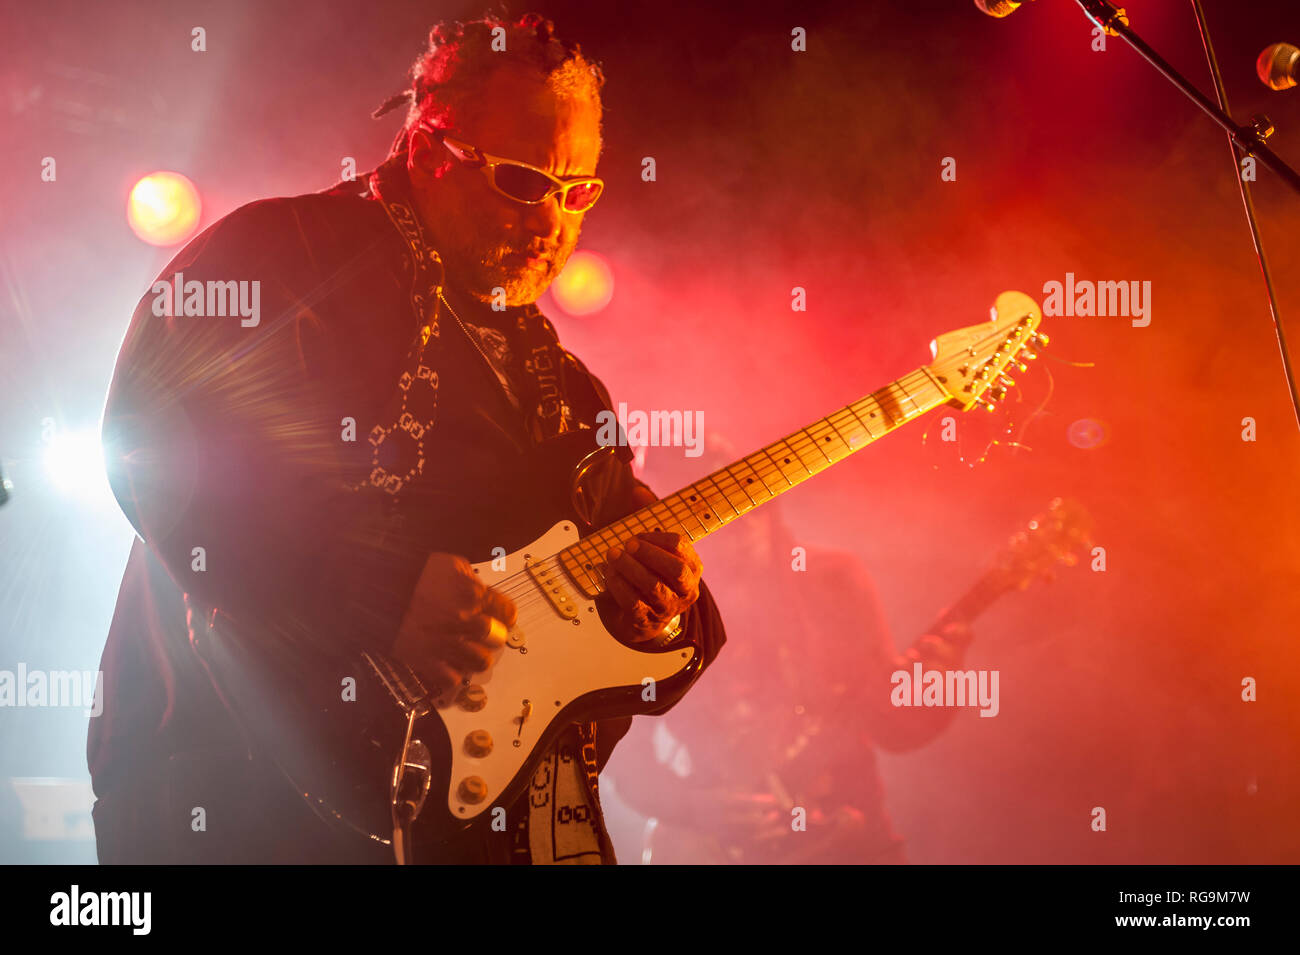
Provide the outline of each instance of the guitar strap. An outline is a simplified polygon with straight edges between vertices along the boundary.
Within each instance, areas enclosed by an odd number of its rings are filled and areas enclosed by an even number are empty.
[[[371,429],[372,469],[359,487],[387,493],[390,507],[398,507],[404,489],[425,472],[425,438],[436,424],[441,336],[444,330],[445,270],[440,255],[428,243],[412,198],[401,155],[379,166],[369,177],[369,193],[380,202],[406,245],[411,276],[410,296],[415,328],[397,384],[390,422]],[[523,414],[526,430],[535,446],[579,428],[591,428],[597,411],[607,408],[579,362],[560,346],[554,327],[534,305],[507,309],[505,317],[514,321],[513,349],[493,346],[482,328],[469,329],[453,314],[450,321],[480,354],[510,403]],[[533,864],[601,863],[606,835],[598,821],[596,723],[572,726],[541,762],[529,788],[526,819],[516,821],[516,848],[525,840]],[[628,461],[630,449],[620,448]]]

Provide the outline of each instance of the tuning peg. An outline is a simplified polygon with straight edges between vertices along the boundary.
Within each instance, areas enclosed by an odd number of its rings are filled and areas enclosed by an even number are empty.
[[[1005,388],[1012,387],[1016,385],[1015,381],[1004,374],[1000,374],[998,380],[1001,385]]]
[[[1031,361],[1036,359],[1039,356],[1035,352],[1025,349],[1022,353],[1023,359]]]
[[[976,403],[985,408],[987,411],[992,412],[997,409],[994,401],[982,396],[976,399]]]
[[[1023,361],[1018,360],[1012,363],[1019,371],[1024,372],[1028,372],[1028,365]]]
[[[1045,346],[1049,344],[1050,340],[1049,336],[1044,333],[1035,331],[1031,336],[1030,340],[1035,343],[1041,346]]]
[[[995,402],[1001,401],[1006,398],[1007,390],[1005,387],[1000,387],[995,389],[990,398]]]

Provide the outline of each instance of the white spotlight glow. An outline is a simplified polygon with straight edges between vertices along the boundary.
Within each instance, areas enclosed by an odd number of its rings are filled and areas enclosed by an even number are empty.
[[[56,433],[49,438],[44,455],[44,466],[51,485],[64,494],[89,499],[111,498],[98,432],[92,430]]]

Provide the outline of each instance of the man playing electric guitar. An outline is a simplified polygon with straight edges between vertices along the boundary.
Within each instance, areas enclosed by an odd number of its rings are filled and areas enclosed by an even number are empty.
[[[343,862],[356,860],[350,836],[264,753],[260,735],[288,727],[249,726],[199,661],[203,624],[214,624],[277,663],[260,696],[271,701],[292,681],[313,682],[349,699],[329,661],[360,651],[381,652],[407,665],[434,692],[456,688],[499,658],[519,608],[506,593],[483,585],[468,562],[531,541],[568,489],[548,462],[556,449],[593,442],[597,414],[611,404],[604,388],[558,341],[534,303],[566,264],[586,214],[600,196],[601,74],[581,53],[555,38],[550,22],[534,15],[436,26],[400,102],[408,118],[386,161],[372,174],[320,194],[250,203],[215,224],[177,255],[136,311],[120,354],[104,416],[104,441],[114,493],[137,532],[104,656],[104,713],[91,727],[88,751],[97,801],[94,811],[100,862]],[[444,838],[422,857],[433,862],[613,863],[594,779],[631,719],[569,723],[519,798]],[[693,647],[706,667],[725,637],[688,537],[650,530],[605,553],[599,616],[609,632],[630,646]],[[589,475],[587,494],[599,527],[656,499],[631,475],[626,454]],[[204,311],[214,292],[233,281],[259,288],[261,313],[253,323]],[[506,29],[506,51],[492,49],[495,27]]]

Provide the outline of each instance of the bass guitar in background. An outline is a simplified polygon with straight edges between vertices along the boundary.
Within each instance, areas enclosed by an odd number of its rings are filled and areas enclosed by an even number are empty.
[[[648,864],[799,864],[892,861],[901,859],[886,813],[872,750],[860,744],[865,705],[850,662],[840,648],[846,639],[862,640],[862,630],[848,638],[802,607],[814,592],[773,588],[751,598],[762,603],[748,618],[756,632],[735,634],[756,644],[757,657],[736,659],[715,673],[699,699],[688,700],[649,727],[631,743],[640,751],[640,778],[618,776],[618,797],[649,818],[641,834],[641,860]],[[1005,595],[1026,590],[1037,580],[1053,579],[1059,566],[1075,566],[1090,545],[1091,518],[1080,502],[1058,497],[1010,538],[970,587],[960,595],[926,632],[938,635],[951,625],[967,627]],[[846,576],[841,597],[854,605],[866,602]],[[799,806],[806,813],[804,831],[792,828],[792,813]],[[831,665],[816,673],[813,661],[830,654]],[[648,771],[670,782],[645,778]],[[789,665],[802,657],[803,667]]]

